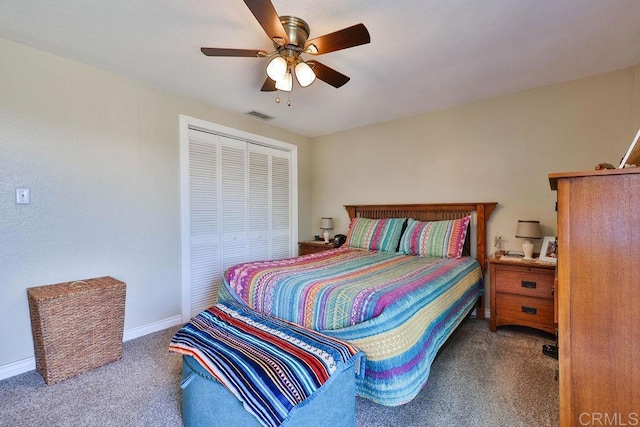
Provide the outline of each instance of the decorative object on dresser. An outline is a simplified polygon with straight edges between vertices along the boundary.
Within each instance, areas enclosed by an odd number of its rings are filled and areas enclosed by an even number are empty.
[[[636,167],[640,162],[640,147],[637,143],[640,138],[640,131],[639,129],[636,135],[622,159],[619,166],[620,169],[631,167]]]
[[[516,232],[516,238],[524,238],[525,240],[522,245],[523,250],[524,254],[524,260],[532,260],[533,248],[533,242],[531,242],[531,239],[538,239],[542,238],[539,221],[529,220],[519,220]]]
[[[330,243],[328,244],[321,240],[319,241],[313,241],[299,242],[299,255],[301,256],[319,252],[327,250],[334,249],[334,245]]]
[[[550,174],[549,178],[551,189],[557,190],[558,222],[558,329],[560,426],[595,425],[596,416],[612,421],[610,425],[631,425],[637,421],[640,411],[640,312],[637,305],[640,298],[640,243],[640,168],[621,169]]]
[[[556,328],[554,320],[554,286],[555,266],[551,264],[545,264],[524,260],[513,261],[491,257],[489,261],[490,267],[490,280],[491,310],[490,330],[495,332],[498,326],[509,325],[517,325],[535,328],[551,333],[555,333]]]
[[[539,262],[549,262],[555,264],[557,260],[557,238],[554,236],[545,236],[543,240],[539,257]]]
[[[329,236],[330,238],[329,230],[333,230],[334,225],[333,224],[333,219],[329,217],[325,217],[321,218],[321,227],[320,227],[323,231],[323,235],[325,243],[329,243]]]

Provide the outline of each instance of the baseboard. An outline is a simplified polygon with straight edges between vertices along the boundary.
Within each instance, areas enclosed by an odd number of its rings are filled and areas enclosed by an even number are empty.
[[[170,318],[164,319],[153,323],[130,329],[124,331],[123,340],[124,342],[150,334],[159,331],[172,327],[183,324],[181,315],[177,315]]]
[[[4,365],[0,366],[0,380],[1,380],[33,370],[36,368],[35,361],[35,357],[31,357],[26,359],[21,360]]]
[[[124,342],[172,327],[177,326],[183,323],[180,314],[169,318],[138,327],[129,329],[124,331],[123,338]],[[28,358],[0,366],[0,380],[8,378],[27,372],[31,371],[36,369],[35,357],[30,357]]]
[[[490,319],[490,309],[485,309],[485,319]],[[471,312],[470,317],[475,318],[477,318],[477,308]]]

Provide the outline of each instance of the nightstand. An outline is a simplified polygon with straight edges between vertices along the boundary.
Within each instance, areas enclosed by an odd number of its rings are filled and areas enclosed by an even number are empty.
[[[554,291],[555,265],[540,263],[533,261],[518,261],[502,260],[491,256],[489,262],[491,309],[490,331],[495,332],[498,326],[509,325],[517,325],[535,328],[551,333],[556,333],[556,326],[554,318]]]
[[[325,243],[323,239],[322,241],[315,241],[299,242],[299,254],[300,256],[319,252],[327,250],[334,249],[333,241],[328,242],[330,243]]]

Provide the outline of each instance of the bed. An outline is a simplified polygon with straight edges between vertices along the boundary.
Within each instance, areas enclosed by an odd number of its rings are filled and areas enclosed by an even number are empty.
[[[483,277],[486,254],[486,222],[498,203],[413,204],[393,205],[345,205],[351,221],[347,242],[343,247],[290,259],[239,264],[226,270],[218,300],[244,304],[255,310],[295,323],[347,342],[364,352],[366,356],[365,375],[356,383],[358,395],[385,406],[397,406],[412,400],[427,382],[431,365],[439,349],[465,317],[475,309],[479,318],[484,318]]]

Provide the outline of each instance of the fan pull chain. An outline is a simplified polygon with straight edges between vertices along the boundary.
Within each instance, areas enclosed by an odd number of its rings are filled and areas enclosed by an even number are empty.
[[[288,95],[287,106],[291,107],[291,93],[290,91]],[[281,101],[281,99],[279,95],[279,90],[278,93],[275,99],[275,101],[278,105]]]

